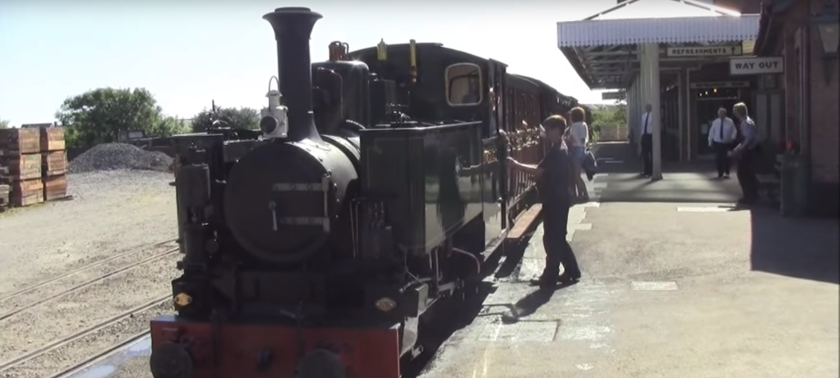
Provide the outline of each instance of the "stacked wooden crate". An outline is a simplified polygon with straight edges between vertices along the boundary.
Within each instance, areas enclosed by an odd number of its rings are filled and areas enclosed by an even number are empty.
[[[9,202],[11,206],[25,206],[37,203],[43,202],[43,183],[41,179],[41,159],[40,130],[36,128],[13,128],[0,130],[0,166],[5,167],[0,174],[0,184],[9,185]]]
[[[10,192],[11,188],[9,185],[0,183],[0,212],[5,211],[10,205]],[[0,176],[8,175],[8,168],[0,165]]]
[[[61,199],[67,197],[67,180],[66,175],[68,166],[65,145],[64,129],[61,127],[42,127],[40,130],[40,139],[43,185],[43,196],[46,201]]]

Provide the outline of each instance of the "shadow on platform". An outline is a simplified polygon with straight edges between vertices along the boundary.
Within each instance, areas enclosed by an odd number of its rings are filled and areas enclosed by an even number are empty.
[[[716,179],[713,163],[704,161],[685,163],[663,163],[662,171],[663,179],[654,182],[640,175],[642,164],[636,153],[635,148],[628,143],[615,142],[597,145],[594,149],[599,165],[599,171],[607,175],[596,176],[595,197],[601,202],[672,202],[695,203],[735,203],[742,193],[735,177],[727,180]]]
[[[797,218],[782,217],[777,210],[766,208],[751,209],[751,270],[797,278],[837,284],[840,284],[840,244],[838,237],[840,226],[837,219]]]

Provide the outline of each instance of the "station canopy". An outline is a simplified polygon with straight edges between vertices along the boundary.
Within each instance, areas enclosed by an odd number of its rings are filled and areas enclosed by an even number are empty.
[[[730,56],[752,55],[753,45],[758,33],[760,16],[756,14],[743,14],[717,6],[694,0],[628,0],[618,5],[580,21],[557,22],[558,47],[591,90],[628,88],[640,67],[638,52],[640,44],[655,43],[660,44],[660,71],[697,67],[703,63],[727,61]]]

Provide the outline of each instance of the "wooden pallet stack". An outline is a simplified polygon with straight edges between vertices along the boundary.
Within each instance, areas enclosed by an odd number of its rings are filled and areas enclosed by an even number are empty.
[[[10,191],[11,187],[9,185],[0,183],[0,212],[5,211],[10,205]],[[8,168],[6,167],[0,166],[0,175],[8,174]]]
[[[40,138],[43,187],[43,196],[46,201],[62,199],[67,197],[67,180],[66,175],[68,167],[64,131],[63,127],[42,127],[40,130]]]
[[[40,130],[36,128],[12,128],[0,130],[0,165],[4,168],[0,173],[0,184],[9,186],[9,205],[14,206],[26,206],[39,203],[44,201],[43,190],[41,159]]]

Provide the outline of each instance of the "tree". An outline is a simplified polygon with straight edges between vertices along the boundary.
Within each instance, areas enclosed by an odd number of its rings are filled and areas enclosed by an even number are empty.
[[[55,115],[62,125],[66,125],[66,139],[69,147],[89,147],[97,144],[117,141],[121,132],[132,130],[143,131],[146,136],[151,137],[167,136],[184,131],[183,122],[164,116],[153,95],[147,90],[143,88],[128,89],[98,88],[70,98],[66,99]]]
[[[245,107],[238,108],[224,108],[216,107],[217,116],[213,117],[212,110],[206,108],[193,117],[192,124],[192,128],[194,132],[202,132],[212,125],[213,119],[218,119],[227,123],[229,127],[244,129],[258,129],[260,120],[260,112],[254,109]]]
[[[0,129],[5,129],[9,127],[9,121],[4,119],[0,119]]]
[[[595,109],[593,112],[593,126],[612,125],[623,125],[627,123],[626,109],[626,105],[619,103],[613,105],[609,105]]]

